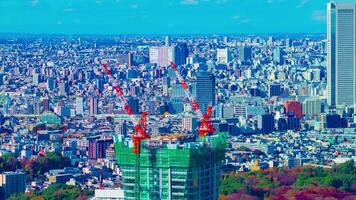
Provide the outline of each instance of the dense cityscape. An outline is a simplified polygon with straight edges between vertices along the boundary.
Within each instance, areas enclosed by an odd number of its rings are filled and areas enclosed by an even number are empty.
[[[232,199],[356,199],[356,119],[355,114],[356,88],[355,23],[356,3],[329,3],[327,11],[327,34],[289,34],[143,35],[56,35],[0,34],[0,199]]]

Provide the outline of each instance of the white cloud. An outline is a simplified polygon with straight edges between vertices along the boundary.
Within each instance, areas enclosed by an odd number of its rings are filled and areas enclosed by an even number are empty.
[[[241,16],[237,15],[236,15],[232,17],[233,20],[237,20],[241,19]]]
[[[231,19],[243,24],[246,24],[250,22],[251,21],[248,17],[244,16],[236,15],[234,17],[233,15]]]
[[[277,3],[282,3],[288,1],[286,0],[268,0],[266,1],[268,4]]]
[[[305,6],[306,4],[310,2],[310,0],[300,0],[299,5],[298,3],[297,8],[301,8]]]
[[[326,13],[324,10],[316,10],[314,11],[313,11],[311,16],[312,20],[322,22],[326,22],[327,18]]]
[[[31,4],[32,6],[36,6],[39,2],[39,0],[31,0]]]
[[[62,11],[67,12],[72,12],[73,10],[73,8],[66,8]]]
[[[180,2],[183,4],[191,5],[195,5],[199,3],[199,1],[197,0],[184,0]]]

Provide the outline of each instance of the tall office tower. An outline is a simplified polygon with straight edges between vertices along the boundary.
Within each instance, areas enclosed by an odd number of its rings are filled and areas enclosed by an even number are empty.
[[[187,58],[189,54],[189,51],[186,43],[180,43],[175,46],[174,47],[174,61],[176,65],[182,65],[186,64]]]
[[[283,55],[284,54],[283,50],[278,47],[279,48],[275,48],[273,54],[273,58],[274,62],[278,63],[279,64],[283,64],[284,60]]]
[[[274,116],[271,114],[265,114],[263,115],[259,115],[258,118],[258,128],[261,132],[262,133],[270,133],[274,131],[275,127]]]
[[[251,60],[252,56],[252,54],[251,47],[245,46],[243,46],[238,49],[239,56],[239,60],[243,61],[244,62]]]
[[[55,87],[55,82],[54,78],[50,77],[47,79],[47,90],[49,91],[53,91]]]
[[[195,130],[195,129],[197,126],[197,118],[193,117],[184,117],[182,120],[182,129],[186,131],[191,131]]]
[[[41,102],[39,101],[35,101],[34,104],[34,113],[35,115],[39,115],[43,112],[41,112],[42,110],[41,106]]]
[[[173,98],[183,98],[185,97],[185,93],[183,88],[182,87],[179,83],[176,83],[172,85],[171,90],[170,96],[171,100]]]
[[[98,99],[95,97],[90,97],[89,102],[89,114],[92,115],[97,115],[98,113]]]
[[[127,65],[129,66],[133,66],[133,56],[134,54],[130,52],[128,54],[128,60]]]
[[[131,108],[134,114],[139,114],[139,100],[136,98],[132,97],[128,97],[127,100],[127,102]]]
[[[224,44],[227,44],[229,42],[229,38],[226,36],[224,36],[223,40]]]
[[[75,107],[76,115],[83,115],[84,111],[84,101],[83,96],[77,96],[76,98],[76,102]]]
[[[215,88],[215,79],[214,75],[208,72],[204,71],[199,71],[197,77],[197,84],[196,89],[197,97],[197,101],[199,104],[202,112],[205,113],[208,105],[214,106],[215,104],[216,93]]]
[[[166,47],[170,46],[170,40],[169,36],[165,36],[165,45]]]
[[[174,47],[168,47],[165,46],[161,47],[151,47],[149,50],[149,55],[150,63],[155,64],[156,64],[159,66],[167,66],[169,63],[169,61],[174,61],[175,56],[174,55]]]
[[[33,76],[33,83],[34,85],[38,85],[41,81],[41,75],[37,73],[34,73]]]
[[[282,92],[281,85],[279,84],[270,84],[269,87],[269,97],[278,96],[280,96]]]
[[[49,97],[45,97],[43,98],[42,99],[42,111],[45,112],[50,110],[50,101]]]
[[[170,77],[166,76],[168,77],[164,77],[162,78],[163,90],[163,94],[164,96],[168,96],[168,89],[170,86]]]
[[[104,80],[101,78],[97,78],[96,81],[96,87],[101,93],[104,89]]]
[[[6,199],[12,195],[12,194],[19,193],[24,193],[26,188],[25,185],[26,182],[25,181],[26,174],[23,172],[5,172],[2,174],[0,174],[0,182],[1,194],[0,198],[2,199]]]
[[[323,104],[321,99],[313,98],[309,99],[307,99],[303,102],[302,106],[303,110],[303,114],[308,117],[313,117],[322,113],[323,111]]]
[[[284,103],[285,111],[286,115],[289,116],[294,116],[298,118],[301,118],[303,116],[302,113],[302,106],[300,102],[293,100],[289,101],[287,101]]]
[[[115,122],[115,129],[114,129],[117,134],[122,136],[125,137],[127,136],[128,128],[128,126],[125,120],[121,120],[117,122]]]
[[[69,87],[68,83],[64,82],[62,82],[61,84],[60,82],[59,95],[62,96],[67,96],[69,93]]]
[[[226,64],[230,62],[231,62],[231,54],[228,48],[223,48],[225,49],[217,49],[217,62],[221,64]]]
[[[328,105],[354,105],[356,101],[356,79],[355,75],[356,71],[356,50],[355,46],[356,22],[355,18],[356,16],[356,3],[334,3],[332,2],[328,4],[327,11],[327,36],[328,46],[327,65],[328,75],[327,79],[328,93]]]
[[[98,136],[88,137],[88,155],[89,159],[105,158],[106,156],[106,151],[113,142],[113,139],[111,138],[99,138]]]
[[[274,39],[272,36],[269,36],[268,43],[268,45],[273,45]]]
[[[293,43],[292,39],[288,38],[286,40],[286,48],[291,48],[293,44]]]
[[[187,64],[186,63],[186,59],[188,56],[188,49],[186,44],[184,43],[180,43],[180,44],[173,46],[153,47],[151,47],[149,51],[149,55],[150,63],[155,64],[159,66],[166,66],[168,65],[170,61],[172,61],[177,65]]]

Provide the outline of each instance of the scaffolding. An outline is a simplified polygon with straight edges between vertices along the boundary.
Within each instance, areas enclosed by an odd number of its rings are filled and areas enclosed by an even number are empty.
[[[137,157],[132,151],[133,146],[131,142],[125,141],[120,141],[117,137],[115,140],[115,150],[118,164],[122,173],[122,180],[125,197],[125,199],[135,199],[135,195],[140,194],[140,199],[148,200],[165,199],[169,200],[190,199],[218,199],[219,188],[221,173],[221,165],[225,155],[227,133],[219,133],[215,135],[205,137],[204,141],[171,143],[159,145],[150,145],[150,140],[142,142],[141,156]],[[139,186],[136,186],[135,181],[137,175],[136,171],[139,171]],[[140,166],[136,166],[138,162]]]

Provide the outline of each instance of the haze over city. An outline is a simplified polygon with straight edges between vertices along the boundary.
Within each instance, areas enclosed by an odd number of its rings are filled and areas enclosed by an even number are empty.
[[[127,0],[79,0],[75,1],[69,0],[58,1],[46,0],[25,0],[21,1],[3,0],[0,3],[1,32],[12,33],[33,33],[70,34],[193,34],[222,34],[257,33],[326,33],[326,0],[164,0],[143,0],[139,1]],[[342,2],[354,2],[348,0]]]

